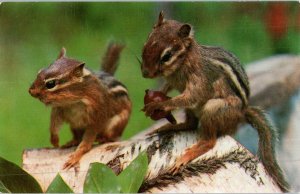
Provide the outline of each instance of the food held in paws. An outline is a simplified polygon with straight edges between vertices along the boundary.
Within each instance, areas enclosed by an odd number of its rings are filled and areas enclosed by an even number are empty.
[[[158,91],[146,90],[145,92],[144,101],[144,105],[148,104],[152,102],[162,102],[170,99],[171,98],[167,96],[162,92]],[[153,114],[150,116],[152,120],[158,120],[164,118],[166,118],[170,123],[175,124],[177,123],[175,118],[174,117],[171,113],[171,111],[166,112],[161,110],[155,110]]]

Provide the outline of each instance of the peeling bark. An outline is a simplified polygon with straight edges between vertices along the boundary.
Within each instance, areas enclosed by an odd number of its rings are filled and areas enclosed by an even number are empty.
[[[187,132],[181,132],[159,136],[155,135],[150,137],[96,146],[88,153],[83,156],[78,167],[67,170],[61,170],[65,161],[71,153],[73,149],[64,150],[50,149],[28,150],[24,152],[23,168],[35,177],[45,191],[58,172],[59,172],[68,185],[76,192],[83,192],[82,188],[89,163],[94,162],[99,162],[111,165],[116,172],[120,172],[129,165],[132,160],[142,151],[146,150],[149,158],[149,168],[145,180],[140,190],[142,192],[210,192],[214,191],[223,192],[236,192],[240,191],[249,192],[281,192],[277,186],[266,173],[261,163],[248,151],[233,139],[228,136],[219,139],[215,147],[206,154],[184,167],[180,173],[174,176],[167,171],[174,165],[176,158],[182,154],[186,148],[197,142],[197,136],[196,132],[189,131]],[[236,186],[243,184],[243,189],[239,190],[241,187],[228,186],[232,180]],[[107,149],[112,145],[117,148],[113,151]],[[134,147],[140,148],[132,151]],[[216,178],[221,176],[223,178]]]

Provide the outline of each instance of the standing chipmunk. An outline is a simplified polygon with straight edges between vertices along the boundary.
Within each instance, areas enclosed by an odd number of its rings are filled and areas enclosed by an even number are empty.
[[[128,121],[131,111],[131,104],[126,87],[120,82],[113,77],[113,75],[117,67],[117,63],[120,53],[123,49],[123,45],[114,44],[110,44],[102,62],[102,70],[98,73],[93,73],[85,67],[85,63],[66,57],[66,51],[63,47],[56,61],[47,68],[40,70],[35,81],[29,89],[29,93],[34,97],[39,99],[43,103],[52,107],[50,128],[51,138],[51,144],[55,147],[59,147],[59,140],[58,133],[64,121],[69,124],[73,135],[73,139],[61,147],[65,148],[78,145],[76,150],[65,163],[63,168],[71,168],[78,162],[82,156],[92,148],[94,141],[101,143],[116,141],[121,135]]]
[[[164,102],[153,102],[145,105],[143,109],[146,115],[150,116],[156,111],[169,111],[181,108],[185,108],[186,118],[186,122],[175,125],[168,124],[154,131],[159,132],[173,130],[186,130],[197,129],[200,122],[200,129],[201,138],[196,144],[186,150],[184,154],[176,160],[176,163],[172,170],[174,173],[178,172],[181,166],[184,165],[213,148],[218,137],[226,135],[231,135],[235,133],[239,124],[243,122],[247,122],[258,131],[259,139],[259,156],[268,173],[275,181],[282,191],[288,191],[289,187],[275,158],[274,142],[276,138],[276,134],[270,123],[262,110],[257,107],[252,107],[248,105],[248,101],[250,93],[248,79],[246,74],[238,59],[232,54],[219,47],[199,45],[194,38],[192,28],[190,24],[184,24],[174,20],[165,20],[162,11],[157,22],[143,47],[141,68],[144,78],[164,77],[166,82],[161,91],[166,93],[172,89],[178,90],[181,94]]]

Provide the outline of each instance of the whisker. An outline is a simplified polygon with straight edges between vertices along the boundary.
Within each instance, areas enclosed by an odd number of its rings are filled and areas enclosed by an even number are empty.
[[[138,56],[135,56],[140,65],[142,65],[142,61],[140,60]]]

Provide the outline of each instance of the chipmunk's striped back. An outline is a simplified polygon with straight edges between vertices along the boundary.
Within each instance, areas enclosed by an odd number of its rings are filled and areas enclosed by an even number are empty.
[[[220,47],[211,46],[207,46],[201,45],[201,54],[204,61],[209,65],[213,65],[222,70],[225,74],[226,75],[231,87],[236,94],[238,96],[241,98],[244,104],[248,104],[248,100],[250,93],[248,78],[244,69],[240,63],[240,61],[231,53],[227,51]]]
[[[111,75],[109,73],[103,72],[99,72],[98,74],[97,72],[97,77],[100,79],[104,86],[108,88],[108,91],[116,97],[127,97],[128,99],[128,92],[126,86],[116,79]]]

